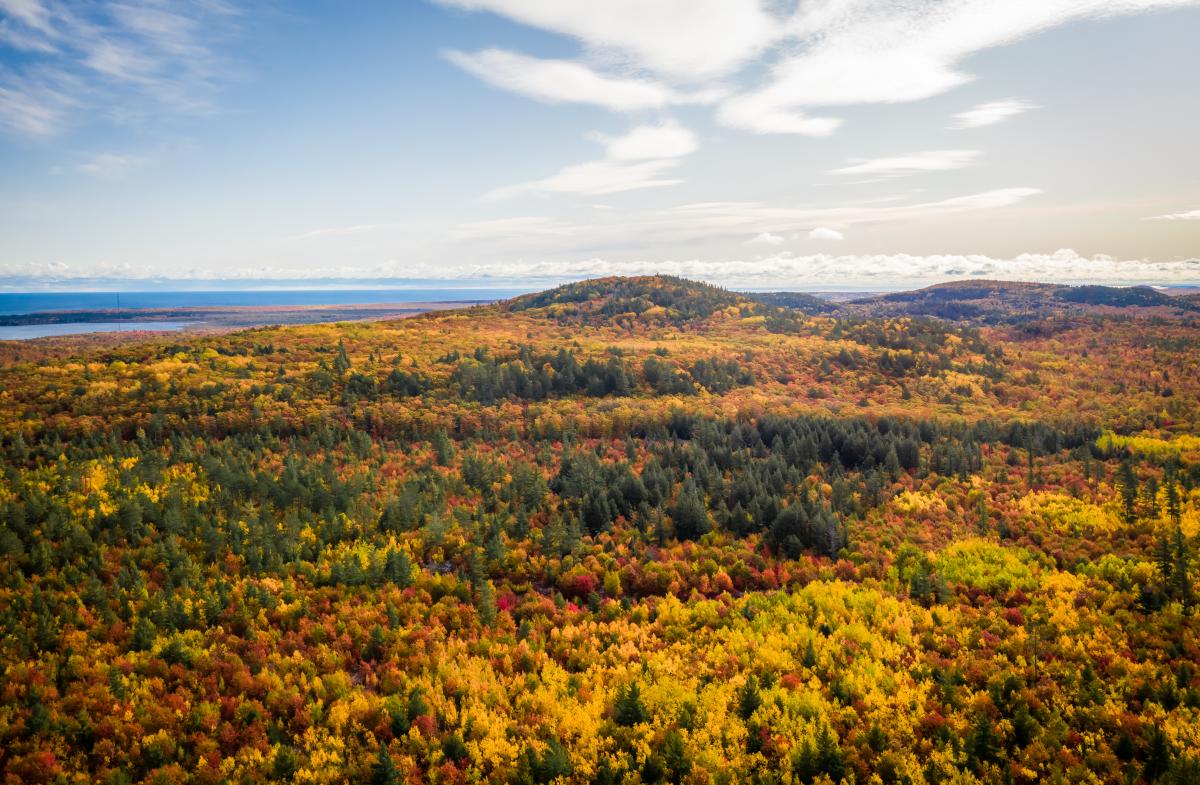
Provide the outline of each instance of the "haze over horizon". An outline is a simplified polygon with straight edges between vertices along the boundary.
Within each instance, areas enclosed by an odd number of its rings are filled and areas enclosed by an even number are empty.
[[[350,10],[313,3],[249,6],[230,0],[142,0],[118,3],[0,0],[0,290],[281,282],[309,286],[420,282],[527,287],[607,274],[675,274],[742,288],[895,289],[966,277],[1088,283],[1200,284],[1200,156],[1195,143],[1200,0],[915,0],[887,5],[860,0],[667,0],[594,3],[559,0],[438,0]]]

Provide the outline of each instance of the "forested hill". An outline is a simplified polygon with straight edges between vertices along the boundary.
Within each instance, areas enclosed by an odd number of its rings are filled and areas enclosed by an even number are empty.
[[[1066,319],[1052,333],[903,316],[811,315],[677,278],[588,281],[498,304],[387,321],[262,328],[231,333],[0,343],[0,783],[128,785],[250,783],[598,785],[824,785],[860,783],[1183,785],[1200,775],[1200,573],[1200,331],[1182,319]]]
[[[847,312],[861,316],[919,316],[985,323],[1011,323],[1038,318],[1090,315],[1118,315],[1130,317],[1200,318],[1200,308],[1188,298],[1174,297],[1147,286],[1120,287],[1100,286],[1075,286],[978,280],[951,282],[913,291],[891,293],[853,301],[845,306]]]
[[[810,315],[835,313],[839,308],[837,304],[816,295],[801,292],[778,291],[774,292],[748,292],[743,295],[747,298],[766,305],[797,310]]]
[[[563,323],[595,324],[617,320],[623,317],[633,317],[650,322],[677,324],[705,319],[720,310],[747,305],[747,301],[739,295],[715,286],[672,276],[655,276],[599,278],[568,284],[543,292],[522,296],[508,302],[505,306],[512,311],[539,310]]]
[[[768,318],[788,318],[779,312],[793,311],[805,315],[839,315],[846,318],[918,317],[977,324],[1017,324],[1034,320],[1088,316],[1138,318],[1200,319],[1200,308],[1194,296],[1173,296],[1150,287],[1079,286],[980,280],[955,281],[920,289],[867,297],[838,304],[809,293],[788,291],[736,293],[710,285],[670,276],[594,278],[514,299],[505,306],[515,312],[532,310],[566,324],[596,325],[604,323],[636,322],[681,325],[706,319],[716,314],[755,314]]]

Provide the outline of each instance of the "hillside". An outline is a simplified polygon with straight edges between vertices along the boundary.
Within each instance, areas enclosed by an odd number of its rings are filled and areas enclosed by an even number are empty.
[[[711,285],[670,276],[654,276],[601,278],[572,283],[542,292],[523,296],[508,301],[506,309],[516,312],[537,310],[565,324],[584,324],[593,325],[614,322],[629,318],[677,325],[705,319],[720,310],[746,304],[741,296]]]
[[[827,314],[835,312],[838,308],[837,304],[817,296],[801,292],[779,291],[777,292],[750,292],[743,294],[747,299],[770,306],[796,310],[808,315]]]
[[[854,301],[847,306],[848,311],[867,316],[917,316],[997,324],[1049,317],[1121,313],[1126,316],[1154,316],[1178,318],[1200,313],[1195,304],[1183,298],[1173,297],[1148,287],[1068,286],[1062,285],[992,281],[961,281],[936,285],[915,291],[891,293]]]
[[[1106,318],[1065,323],[1054,334],[904,317],[807,315],[678,278],[587,280],[505,303],[386,321],[275,327],[227,333],[0,343],[0,777],[6,783],[498,783],[550,785],[608,783],[1087,783],[1161,785],[1195,781],[1200,704],[1200,617],[1194,585],[1200,571],[1200,331],[1183,321]],[[982,284],[975,301],[1002,299]]]

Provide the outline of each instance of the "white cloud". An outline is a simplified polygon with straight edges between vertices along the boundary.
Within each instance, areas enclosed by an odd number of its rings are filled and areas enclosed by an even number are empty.
[[[836,230],[824,227],[818,227],[809,232],[808,236],[810,239],[839,241],[845,238],[843,233]]]
[[[487,81],[543,100],[593,103],[622,111],[662,106],[691,97],[694,102],[714,101],[725,90],[715,82],[740,77],[741,87],[721,100],[715,116],[725,126],[766,134],[832,135],[843,121],[813,109],[851,105],[905,103],[931,98],[975,79],[961,64],[973,55],[1080,19],[1103,18],[1196,4],[1199,0],[914,0],[884,3],[873,0],[806,0],[797,4],[754,0],[436,0],[448,6],[503,15],[520,23],[574,38],[583,43],[590,67],[570,61],[546,61],[494,50],[476,55],[459,55],[459,63]],[[957,127],[981,127],[1034,107],[1018,98],[978,106],[956,117]],[[699,93],[676,94],[674,84],[702,85]],[[484,55],[498,67],[488,70]],[[751,64],[764,66],[761,71],[745,68]]]
[[[666,79],[668,84],[640,78],[606,76],[586,66],[566,61],[543,61],[493,50],[482,54],[495,61],[490,74],[483,60],[460,60],[460,64],[490,82],[545,100],[590,102],[625,111],[673,103],[671,83],[708,83],[738,75],[747,64],[775,54],[758,86],[748,84],[722,102],[716,116],[724,125],[754,132],[829,136],[842,120],[810,112],[812,108],[921,101],[974,80],[960,65],[970,56],[1079,19],[1108,17],[1193,4],[1199,0],[908,0],[886,4],[868,0],[808,0],[795,7],[749,0],[441,0],[443,4],[469,10],[493,12],[527,25],[573,37],[584,44],[586,56],[599,67],[629,73],[641,69]],[[1017,98],[980,106],[957,117],[958,127],[977,127],[994,123],[1033,107]],[[574,98],[563,84],[578,87]]]
[[[830,170],[829,174],[844,175],[875,175],[888,177],[909,175],[916,173],[954,170],[970,165],[981,153],[977,150],[936,150],[898,156],[873,159],[853,159],[851,164],[841,168]]]
[[[753,245],[772,246],[768,237],[806,236],[817,229],[835,227],[840,233],[858,225],[941,220],[951,216],[1011,207],[1041,192],[1031,188],[1007,188],[938,200],[903,204],[865,202],[861,204],[834,207],[781,205],[756,202],[714,202],[685,204],[661,210],[620,210],[590,211],[578,221],[552,222],[555,233],[526,231],[527,227],[520,223],[508,236],[522,241],[513,248],[524,258],[541,255],[559,258],[585,249],[591,254],[603,249],[707,247],[733,247],[746,244],[749,237]],[[465,239],[474,239],[474,227]]]
[[[164,110],[188,113],[207,112],[218,89],[232,76],[223,56],[218,53],[219,45],[230,38],[238,13],[220,0],[157,0],[145,3],[70,3],[57,0],[0,0],[0,42],[24,53],[0,69],[0,128],[25,136],[51,136],[70,123],[116,118],[125,123],[163,115]]]
[[[1190,4],[1195,0],[977,0],[916,0],[884,4],[867,0],[822,0],[804,4],[785,25],[796,46],[771,68],[768,84],[730,98],[719,114],[723,122],[761,132],[778,132],[781,118],[797,116],[806,108],[864,104],[904,103],[930,98],[973,80],[974,76],[960,69],[960,63],[974,53],[1013,42],[1075,20],[1119,15]]]
[[[541,261],[516,260],[479,264],[474,262],[443,266],[433,271],[421,270],[421,279],[477,282],[481,279],[521,281],[540,280],[566,280],[603,275],[634,275],[663,273],[710,281],[732,287],[764,287],[795,290],[841,288],[883,289],[921,286],[943,281],[976,278],[999,280],[1121,285],[1138,283],[1189,284],[1200,278],[1200,258],[1157,261],[1140,258],[1121,259],[1103,255],[1085,256],[1069,248],[1050,253],[1032,252],[1004,258],[978,254],[911,255],[907,254],[828,254],[794,255],[785,251],[766,258],[650,258],[619,260],[591,257]],[[362,266],[337,265],[302,267],[259,265],[218,271],[208,267],[182,267],[168,276],[172,280],[337,279],[411,279],[412,269],[394,261]],[[132,280],[164,278],[160,267],[125,264],[102,264],[86,268],[55,262],[0,266],[0,287],[27,288],[30,279],[64,281],[103,277]],[[547,219],[529,218],[523,220],[538,223]]]
[[[584,65],[568,60],[540,59],[498,49],[489,49],[476,53],[449,51],[444,55],[453,63],[487,83],[547,103],[573,103],[592,104],[622,112],[658,108],[677,101],[676,94],[670,89],[652,80],[603,76]]]
[[[680,159],[698,149],[698,142],[691,131],[673,122],[668,122],[655,126],[638,126],[621,137],[591,136],[606,146],[606,158],[569,166],[546,178],[496,189],[484,195],[486,200],[500,200],[531,193],[559,193],[599,195],[678,184],[683,180],[662,176],[679,165]]]
[[[929,202],[900,205],[884,205],[868,204],[840,207],[783,207],[753,202],[723,202],[690,204],[661,212],[654,221],[660,226],[668,226],[680,237],[711,235],[744,235],[765,231],[781,232],[796,231],[809,232],[816,228],[834,225],[844,227],[860,224],[927,219],[981,210],[998,209],[1015,205],[1042,192],[1038,189],[1015,187],[983,192]]]
[[[1194,220],[1200,221],[1200,209],[1149,217],[1147,220],[1189,221]]]
[[[676,158],[689,155],[697,150],[699,145],[695,135],[692,131],[673,122],[666,122],[658,125],[636,127],[623,136],[613,138],[598,134],[592,137],[606,146],[607,157],[612,160],[638,160]]]
[[[38,0],[0,0],[0,10],[17,20],[23,25],[33,30],[52,36],[53,32],[50,22],[50,13],[44,4]]]
[[[495,189],[485,194],[484,199],[490,201],[507,199],[531,193],[556,193],[602,195],[647,188],[673,185],[681,183],[681,179],[660,177],[678,165],[679,161],[673,159],[627,162],[604,159],[569,166],[546,178]]]
[[[620,60],[685,81],[728,75],[772,45],[785,33],[775,18],[768,14],[759,0],[558,0],[439,0],[443,5],[478,11],[490,11],[528,25],[577,38],[599,59]]]
[[[782,236],[768,232],[761,232],[746,242],[749,244],[754,244],[776,246],[783,244],[786,239]]]
[[[608,275],[672,274],[737,287],[773,288],[794,290],[844,288],[882,289],[918,287],[944,281],[980,278],[995,280],[1122,285],[1151,282],[1182,284],[1193,283],[1200,274],[1200,258],[1160,261],[1137,258],[1120,259],[1105,255],[1085,256],[1069,248],[1049,253],[1023,253],[1008,258],[978,254],[911,255],[907,254],[827,254],[795,255],[784,251],[766,258],[714,258],[617,260],[598,258],[540,262],[504,262],[472,266],[470,274],[512,279],[521,277],[570,279]]]
[[[1007,99],[992,102],[982,103],[967,111],[955,115],[952,127],[958,129],[966,129],[990,126],[1032,109],[1038,108],[1037,105],[1024,99]]]
[[[130,171],[143,167],[150,162],[150,157],[128,154],[106,153],[99,153],[76,166],[76,170],[81,173],[100,178],[116,178]]]
[[[771,101],[769,97],[762,94],[749,94],[734,97],[719,106],[717,117],[724,125],[761,134],[795,134],[814,137],[826,137],[832,135],[844,122],[839,118],[823,116],[811,117],[797,110],[784,108]]]
[[[53,134],[60,126],[65,115],[72,103],[66,96],[52,88],[28,80],[11,88],[0,84],[0,127],[23,136],[44,137]]]

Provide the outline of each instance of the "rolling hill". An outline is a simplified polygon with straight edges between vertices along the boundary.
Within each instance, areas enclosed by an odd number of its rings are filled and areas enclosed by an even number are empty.
[[[845,305],[847,312],[860,316],[914,316],[983,323],[1011,323],[1047,317],[1095,314],[1179,318],[1200,312],[1196,304],[1183,297],[1172,297],[1150,287],[1071,286],[1050,284],[971,280],[940,284],[913,291],[890,293],[853,301]]]
[[[706,318],[722,309],[745,305],[747,301],[740,295],[712,285],[671,276],[652,276],[599,278],[566,284],[543,292],[526,295],[508,301],[504,307],[511,312],[538,311],[563,323],[594,325],[631,317],[677,325]]]

